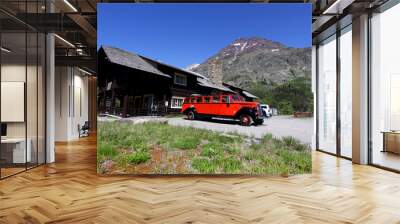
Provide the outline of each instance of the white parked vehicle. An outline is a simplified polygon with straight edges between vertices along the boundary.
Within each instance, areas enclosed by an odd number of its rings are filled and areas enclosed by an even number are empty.
[[[272,116],[272,112],[269,106],[270,105],[264,104],[262,104],[260,105],[263,113],[264,117],[267,117],[268,118]]]

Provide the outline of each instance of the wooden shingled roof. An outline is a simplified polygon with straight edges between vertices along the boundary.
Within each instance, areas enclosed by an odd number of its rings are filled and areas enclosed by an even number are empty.
[[[159,75],[170,78],[172,78],[171,76],[160,71],[148,62],[138,55],[118,48],[106,46],[102,46],[101,49],[103,49],[109,61],[115,64],[117,64],[131,68],[140,70],[154,74]]]

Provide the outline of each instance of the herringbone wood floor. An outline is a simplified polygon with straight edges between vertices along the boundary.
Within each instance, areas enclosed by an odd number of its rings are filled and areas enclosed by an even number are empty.
[[[400,223],[400,175],[381,170],[373,167],[353,165],[348,161],[317,152],[313,153],[313,174],[288,177],[178,177],[131,177],[125,176],[101,177],[96,174],[96,139],[92,137],[80,141],[57,145],[57,163],[40,167],[10,178],[0,181],[0,223],[173,223],[375,223]]]

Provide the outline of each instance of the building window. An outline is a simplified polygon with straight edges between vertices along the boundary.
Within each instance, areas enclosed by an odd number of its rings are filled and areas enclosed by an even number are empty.
[[[400,64],[398,58],[398,53],[400,49],[398,42],[400,35],[397,28],[400,17],[400,3],[387,10],[379,14],[375,14],[371,19],[371,53],[371,77],[370,82],[371,86],[370,101],[370,118],[371,138],[372,142],[371,149],[371,163],[377,165],[400,171],[400,74]]]
[[[336,118],[337,118],[336,111],[336,81],[337,83],[336,77],[337,73],[336,68],[336,36],[334,35],[319,45],[318,52],[318,90],[319,94],[318,99],[318,124],[319,137],[318,141],[320,150],[336,154]]]
[[[185,98],[183,97],[179,97],[173,96],[171,99],[171,108],[181,108]]]
[[[340,83],[340,120],[340,124],[341,132],[340,130],[341,140],[340,151],[341,155],[350,158],[352,157],[352,33],[351,26],[348,26],[347,28],[341,31],[340,42],[339,47],[340,45],[340,80],[338,80]]]
[[[187,77],[184,75],[179,74],[175,74],[174,79],[174,83],[179,85],[183,85],[186,86],[187,84]]]

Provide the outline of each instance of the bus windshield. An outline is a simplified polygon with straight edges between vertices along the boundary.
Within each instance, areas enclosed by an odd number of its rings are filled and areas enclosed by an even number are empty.
[[[241,96],[237,95],[233,95],[232,97],[232,101],[234,102],[238,102],[243,101]]]

